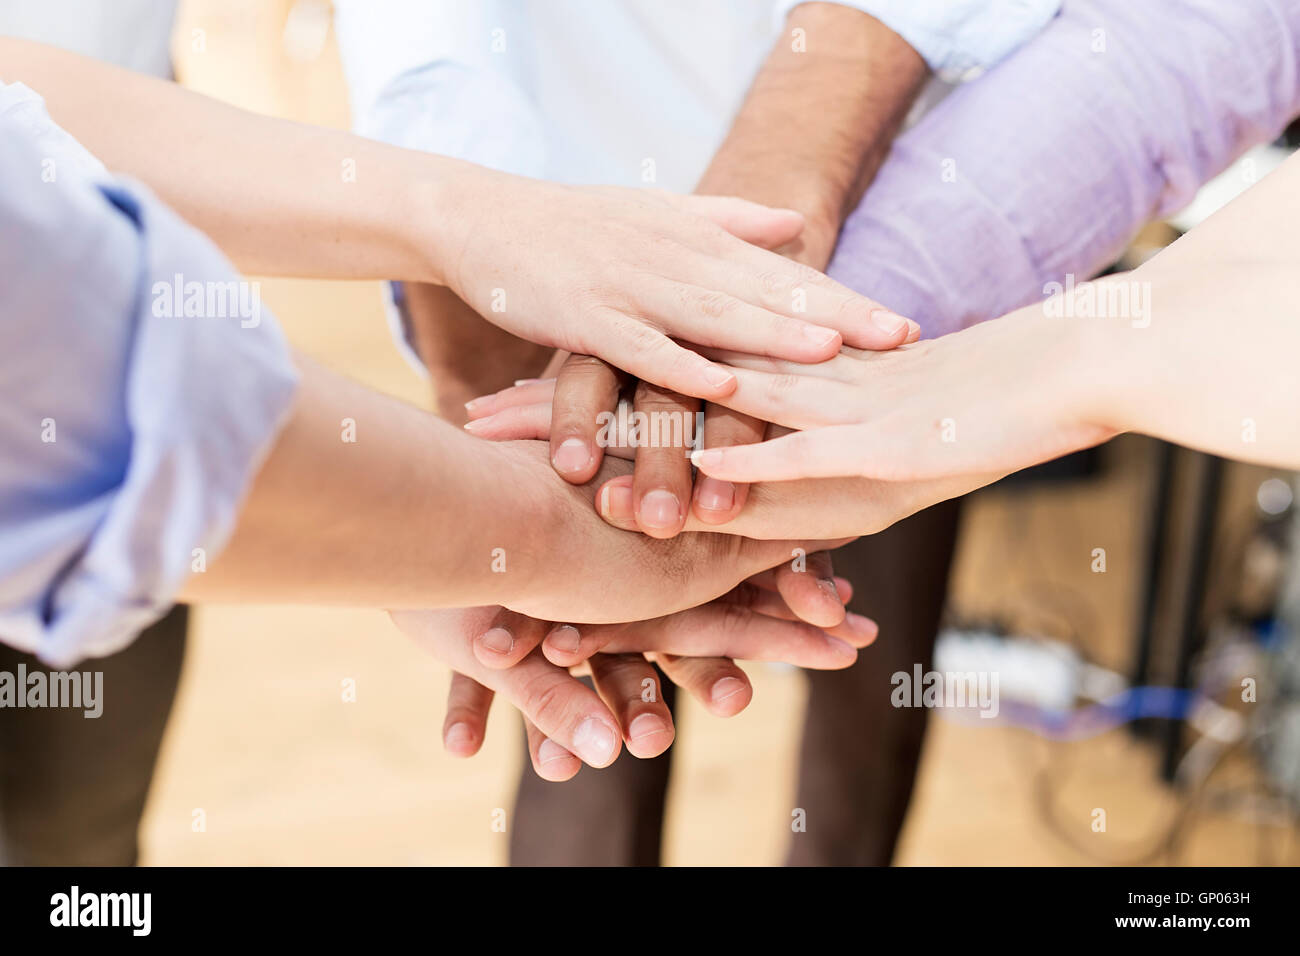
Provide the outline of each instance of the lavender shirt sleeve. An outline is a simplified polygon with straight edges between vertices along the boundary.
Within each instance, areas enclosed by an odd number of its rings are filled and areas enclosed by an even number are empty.
[[[1198,188],[1253,145],[1272,140],[1300,110],[1300,0],[1143,0],[1066,0],[1061,13],[1038,37],[981,79],[959,88],[901,137],[859,207],[846,221],[829,273],[843,283],[920,322],[926,336],[938,336],[1005,313],[1042,297],[1046,283],[1089,277],[1115,260],[1142,225],[1184,207]]]

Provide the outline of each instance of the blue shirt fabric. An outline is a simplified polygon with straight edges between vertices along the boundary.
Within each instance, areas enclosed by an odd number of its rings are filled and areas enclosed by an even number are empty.
[[[0,85],[0,437],[0,640],[37,655],[54,668],[118,650],[167,609],[186,578],[215,557],[234,524],[243,495],[291,407],[298,378],[286,343],[271,315],[231,309],[211,295],[185,296],[197,289],[247,289],[213,244],[138,185],[112,176],[49,120],[38,97],[19,84]]]

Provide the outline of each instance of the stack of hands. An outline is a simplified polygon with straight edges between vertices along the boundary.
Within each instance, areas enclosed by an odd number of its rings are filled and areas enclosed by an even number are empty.
[[[617,295],[622,319],[650,314],[644,325],[608,324],[598,350],[622,363],[560,350],[544,376],[469,402],[467,430],[477,437],[507,444],[511,454],[536,460],[546,448],[551,467],[606,524],[659,542],[641,542],[669,561],[658,574],[640,558],[627,576],[591,575],[611,587],[597,602],[584,602],[587,581],[561,581],[512,606],[394,614],[395,622],[454,668],[443,738],[450,752],[467,757],[480,748],[493,695],[499,691],[523,713],[534,769],[547,780],[567,780],[585,763],[601,768],[616,759],[623,744],[635,757],[656,757],[672,743],[675,730],[652,663],[716,715],[732,716],[748,705],[753,690],[734,659],[781,661],[817,670],[847,667],[878,634],[874,622],[845,610],[852,586],[833,572],[829,550],[1014,469],[1024,452],[1044,458],[1106,438],[1105,430],[1084,428],[1031,450],[1016,449],[1003,461],[979,460],[969,469],[931,466],[910,451],[899,457],[883,442],[886,434],[915,435],[917,417],[932,413],[901,400],[919,375],[934,376],[934,343],[920,343],[920,326],[843,287],[810,266],[727,240],[712,249],[732,253],[728,267],[676,254],[638,289],[624,279]],[[710,215],[741,237],[768,247],[797,240],[803,217],[734,200],[655,198]],[[872,407],[914,411],[904,420],[862,423]],[[730,585],[754,560],[766,570]],[[611,614],[643,621],[609,624]],[[594,691],[576,678],[589,671]]]

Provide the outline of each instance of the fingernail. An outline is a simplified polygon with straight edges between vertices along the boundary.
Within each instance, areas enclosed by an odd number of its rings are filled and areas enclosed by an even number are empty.
[[[806,340],[818,347],[825,348],[834,343],[838,346],[840,339],[840,334],[834,329],[804,324],[802,333]]]
[[[667,728],[661,718],[647,713],[638,716],[630,724],[628,730],[628,739],[634,741],[666,732]]]
[[[476,433],[484,428],[493,420],[493,416],[489,416],[483,418],[470,420],[464,424],[463,428],[472,433]]]
[[[604,766],[613,758],[616,741],[615,735],[609,726],[595,718],[586,718],[578,728],[573,738],[573,752],[585,762],[594,766]]]
[[[644,526],[660,529],[677,527],[681,520],[681,508],[678,499],[672,492],[660,488],[643,495],[637,521]]]
[[[601,490],[599,509],[602,516],[608,520],[620,520],[625,521],[634,519],[634,509],[632,491],[630,486],[626,484],[613,485],[608,483]]]
[[[506,629],[499,627],[495,627],[484,633],[480,638],[480,643],[489,650],[500,655],[507,655],[513,648],[514,641],[512,634]]]
[[[895,335],[907,326],[907,320],[903,317],[885,309],[877,309],[870,314],[870,320],[880,331],[887,335]]]
[[[470,412],[487,404],[496,396],[491,395],[489,396],[482,396],[469,401],[465,403],[465,409]]]
[[[516,380],[513,383],[515,387],[541,382],[543,379],[537,378],[525,378]]]
[[[704,377],[707,383],[712,387],[716,389],[721,389],[735,384],[735,376],[730,372],[716,365],[711,365],[704,370]]]
[[[472,745],[473,735],[469,725],[463,722],[458,722],[449,727],[444,736],[444,744],[447,750],[458,751],[467,749]]]
[[[830,578],[822,578],[817,580],[817,586],[824,594],[840,603],[841,603],[836,585],[834,580]]]
[[[570,752],[549,738],[545,738],[539,746],[538,751],[538,761],[539,765],[544,765],[550,762],[571,757]]]
[[[706,450],[697,450],[691,453],[691,460],[694,466],[698,468],[707,468],[721,466],[723,456],[722,451],[715,449],[708,449]]]
[[[553,457],[553,464],[558,471],[566,473],[576,473],[589,467],[592,460],[591,454],[585,442],[577,438],[568,438],[562,442]]]
[[[547,637],[547,642],[553,649],[567,653],[575,653],[579,650],[581,637],[579,632],[575,627],[566,624],[554,628]]]
[[[907,322],[909,330],[908,334],[908,338],[916,337],[919,338],[922,329],[916,321],[908,319]]]
[[[725,677],[716,682],[711,689],[711,700],[715,703],[720,703],[736,695],[744,690],[744,683],[735,677]]]
[[[697,499],[700,508],[707,511],[724,512],[730,511],[734,506],[736,494],[736,489],[733,483],[705,476],[698,484]]]

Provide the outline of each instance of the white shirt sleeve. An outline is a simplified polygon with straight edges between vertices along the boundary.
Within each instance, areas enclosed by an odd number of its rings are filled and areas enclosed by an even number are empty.
[[[1059,12],[1062,0],[832,0],[838,3],[858,9],[883,23],[910,44],[942,80],[953,82],[970,79],[992,67],[1038,34]],[[776,0],[777,21],[783,24],[790,11],[807,0]]]
[[[459,158],[502,171],[534,177],[544,175],[547,149],[540,114],[531,95],[531,37],[525,12],[515,4],[497,0],[477,0],[473,3],[430,3],[425,0],[389,0],[380,15],[368,0],[335,0],[335,18],[340,51],[353,108],[355,131],[363,136],[403,147]]]

